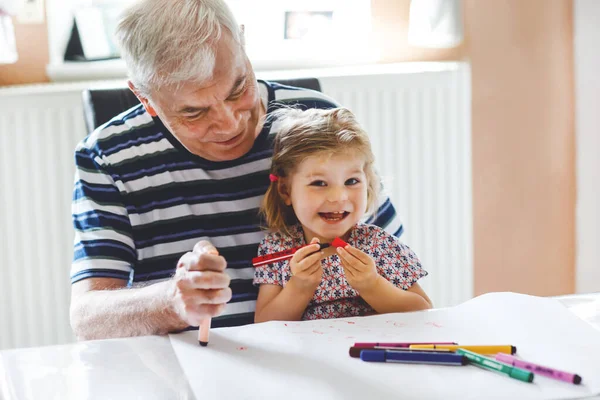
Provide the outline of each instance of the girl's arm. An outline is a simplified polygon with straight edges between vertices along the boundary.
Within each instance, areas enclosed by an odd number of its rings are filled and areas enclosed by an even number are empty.
[[[402,312],[423,310],[432,308],[432,303],[419,284],[415,282],[409,289],[405,290],[396,286],[392,283],[379,275],[372,286],[359,292],[361,296],[373,309],[379,313],[383,313]]]
[[[255,323],[273,320],[300,320],[316,289],[320,285],[322,274],[321,260],[324,253],[319,250],[318,241],[313,240],[313,245],[304,247],[296,252],[290,262],[292,277],[284,287],[272,284],[261,284],[257,300],[255,316]]]
[[[300,320],[308,304],[312,298],[315,290],[318,285],[312,288],[307,288],[297,284],[293,276],[284,288],[278,285],[264,284],[260,286],[256,305],[255,320],[256,323],[274,320],[296,321]]]
[[[431,301],[422,289],[416,282],[407,290],[397,287],[386,279],[378,274],[376,269],[374,260],[367,254],[349,245],[343,248],[337,248],[348,282],[373,309],[379,313],[414,311],[429,309],[433,307]]]

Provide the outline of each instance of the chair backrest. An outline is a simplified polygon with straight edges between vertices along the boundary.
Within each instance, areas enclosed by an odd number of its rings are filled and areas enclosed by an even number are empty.
[[[92,132],[95,128],[109,120],[120,113],[138,104],[139,101],[129,88],[115,88],[113,89],[91,89],[83,91],[83,104],[85,123],[88,132]],[[315,78],[300,78],[296,79],[271,81],[284,85],[292,86],[321,91],[320,82]]]

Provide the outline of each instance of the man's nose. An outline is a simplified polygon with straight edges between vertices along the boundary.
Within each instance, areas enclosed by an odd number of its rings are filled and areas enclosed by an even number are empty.
[[[241,116],[234,108],[233,105],[224,103],[219,106],[213,109],[214,114],[213,118],[213,129],[215,133],[222,134],[228,134],[237,133]]]
[[[333,185],[329,187],[327,199],[330,202],[340,202],[345,201],[348,199],[348,195],[346,187],[342,185]]]

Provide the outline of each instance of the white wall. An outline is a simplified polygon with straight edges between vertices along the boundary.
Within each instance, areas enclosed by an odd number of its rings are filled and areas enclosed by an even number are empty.
[[[600,291],[600,50],[600,0],[574,0],[574,38],[576,113],[576,145],[577,193],[576,224],[577,228],[576,269],[576,289],[577,293]]]

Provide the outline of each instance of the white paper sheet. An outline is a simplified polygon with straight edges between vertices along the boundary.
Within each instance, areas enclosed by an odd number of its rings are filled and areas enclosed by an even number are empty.
[[[585,397],[600,394],[600,332],[571,313],[556,300],[511,293],[494,293],[483,295],[455,307],[421,312],[343,319],[300,322],[272,322],[233,328],[212,329],[209,346],[203,348],[198,345],[196,330],[170,336],[172,345],[197,399],[378,399],[389,398],[422,399],[566,399]],[[574,385],[536,375],[533,383],[526,383],[473,366],[438,366],[364,362],[347,354],[352,343],[368,341],[454,341],[460,344],[510,344],[517,347],[517,355],[529,361],[579,374],[583,379],[582,385]]]

